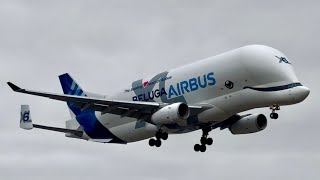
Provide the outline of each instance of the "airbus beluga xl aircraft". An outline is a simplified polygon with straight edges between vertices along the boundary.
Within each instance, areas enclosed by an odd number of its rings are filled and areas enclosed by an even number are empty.
[[[7,84],[16,92],[29,94],[66,102],[71,114],[71,119],[66,122],[66,128],[61,128],[32,124],[29,107],[28,105],[21,105],[21,113],[20,128],[29,129],[37,128],[65,133],[66,137],[75,138],[104,143],[117,143],[124,144],[149,139],[149,145],[158,147],[168,138],[168,134],[181,134],[199,130],[203,132],[200,142],[193,147],[195,151],[206,152],[206,145],[212,145],[213,141],[208,135],[210,131],[217,128],[224,129],[229,129],[231,133],[236,135],[254,133],[264,130],[267,125],[267,118],[262,114],[253,114],[239,115],[239,113],[256,108],[267,107],[271,109],[270,119],[278,119],[276,111],[280,110],[280,106],[296,104],[303,101],[309,94],[310,90],[299,82],[293,70],[293,65],[284,54],[277,50],[267,46],[257,45],[251,45],[234,50],[200,61],[174,69],[170,71],[162,72],[150,78],[146,78],[135,81],[129,86],[116,94],[106,96],[87,92],[68,74],[59,75],[60,81],[64,94],[50,93],[23,89],[10,82]]]

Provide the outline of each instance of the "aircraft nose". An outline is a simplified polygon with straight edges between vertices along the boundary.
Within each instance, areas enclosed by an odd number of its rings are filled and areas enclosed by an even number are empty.
[[[301,88],[303,88],[302,90],[302,94],[305,100],[306,97],[307,98],[310,93],[310,89],[304,86]]]
[[[297,94],[297,98],[298,98],[300,102],[306,99],[310,93],[310,89],[304,86],[300,86],[298,89]]]

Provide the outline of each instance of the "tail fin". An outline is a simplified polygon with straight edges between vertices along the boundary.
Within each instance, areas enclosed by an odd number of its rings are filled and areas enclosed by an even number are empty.
[[[29,105],[21,105],[21,111],[20,115],[21,113],[20,120],[20,128],[24,129],[29,130],[33,129],[33,126],[30,112]]]
[[[85,93],[76,81],[67,73],[59,76],[60,81],[64,94],[72,95],[83,96],[88,96]]]
[[[80,96],[87,96],[86,94],[76,81],[67,73],[59,76],[60,81],[64,94]],[[73,118],[78,115],[81,114],[81,109],[76,107],[73,103],[69,103],[69,101],[67,104],[69,108],[70,112],[70,113],[72,117]]]

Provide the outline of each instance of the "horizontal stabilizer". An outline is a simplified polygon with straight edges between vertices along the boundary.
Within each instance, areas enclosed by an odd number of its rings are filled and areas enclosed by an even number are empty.
[[[66,129],[62,128],[52,127],[40,125],[34,124],[32,122],[30,110],[29,105],[21,105],[21,111],[20,124],[20,128],[28,130],[30,130],[34,128],[42,129],[47,130],[59,132],[68,133],[73,134],[77,136],[82,137],[83,133],[83,131],[74,130],[70,129]]]
[[[35,124],[32,126],[35,128],[47,130],[59,132],[66,133],[75,134],[77,136],[81,137],[83,135],[83,131],[80,131],[68,129],[53,127],[44,126]]]

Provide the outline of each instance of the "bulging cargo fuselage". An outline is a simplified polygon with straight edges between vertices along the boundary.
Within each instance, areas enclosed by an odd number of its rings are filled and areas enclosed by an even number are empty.
[[[142,101],[166,103],[184,102],[189,105],[205,105],[211,108],[193,117],[189,117],[185,126],[175,125],[165,125],[161,128],[170,133],[184,133],[196,130],[200,128],[201,124],[208,123],[215,124],[223,121],[235,114],[243,112],[251,109],[263,107],[268,107],[274,104],[281,105],[289,105],[298,103],[304,100],[309,94],[309,89],[302,85],[298,80],[293,69],[293,64],[284,54],[277,50],[267,46],[257,45],[250,45],[203,60],[174,69],[170,71],[160,73],[154,76],[135,81],[128,87],[122,91],[109,97],[112,99],[132,101]],[[128,118],[110,114],[98,115],[98,119],[114,134],[121,139],[127,142],[133,142],[153,137],[158,128],[155,125],[137,120],[133,118]]]
[[[166,140],[169,134],[180,134],[202,129],[201,143],[194,146],[195,151],[206,152],[206,145],[212,145],[213,140],[207,136],[211,130],[217,128],[224,129],[228,128],[232,134],[245,134],[258,132],[264,130],[267,126],[267,118],[262,114],[255,114],[239,115],[239,113],[255,108],[270,107],[271,111],[270,118],[277,119],[278,115],[275,111],[280,110],[280,106],[296,104],[304,100],[309,94],[310,90],[299,82],[293,70],[293,63],[281,52],[268,46],[256,45],[250,45],[168,71],[162,72],[157,75],[135,81],[128,87],[113,95],[105,96],[84,91],[76,81],[67,73],[59,76],[60,81],[64,94],[57,94],[23,89],[8,81],[8,85],[16,92],[34,95],[67,102],[72,118],[66,122],[66,128],[58,128],[32,124],[29,106],[24,104],[21,109],[20,128],[27,129],[37,128],[67,133],[67,137],[82,139],[105,143],[128,143],[142,140],[156,136],[156,139],[149,139],[149,146],[161,146],[161,140]]]

